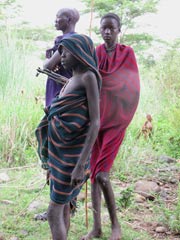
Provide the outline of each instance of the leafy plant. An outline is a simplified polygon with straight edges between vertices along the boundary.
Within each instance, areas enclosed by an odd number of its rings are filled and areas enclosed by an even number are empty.
[[[163,214],[162,220],[164,223],[165,224],[170,228],[170,230],[176,234],[180,234],[180,186],[179,184],[177,199],[176,198],[176,203],[173,209],[169,209],[169,208],[165,206],[161,208],[161,210]]]
[[[131,187],[129,187],[125,189],[120,192],[120,197],[117,198],[117,205],[121,208],[127,208],[132,204],[133,200],[133,188]]]

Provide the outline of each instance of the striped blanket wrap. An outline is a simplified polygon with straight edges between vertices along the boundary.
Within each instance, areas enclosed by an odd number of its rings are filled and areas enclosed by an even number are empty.
[[[87,157],[87,161],[85,167],[85,175],[84,179],[81,184],[76,187],[72,187],[70,183],[71,181],[71,174],[78,160],[80,155],[83,148],[86,137],[87,132],[89,128],[89,117],[87,101],[85,90],[78,90],[66,95],[62,97],[58,97],[53,100],[51,106],[47,109],[46,114],[41,121],[37,128],[35,132],[38,142],[38,153],[40,158],[42,162],[42,167],[46,169],[49,168],[50,172],[50,194],[51,200],[57,203],[61,204],[65,204],[72,201],[79,193],[84,182],[88,179],[89,175],[89,157]]]

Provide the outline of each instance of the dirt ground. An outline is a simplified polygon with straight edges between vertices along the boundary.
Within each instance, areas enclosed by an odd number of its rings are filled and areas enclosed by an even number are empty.
[[[170,164],[167,168],[161,169],[156,169],[156,173],[152,174],[152,178],[148,178],[148,181],[152,181],[157,183],[161,190],[156,196],[137,203],[136,207],[126,211],[130,214],[130,220],[126,223],[133,229],[139,232],[144,231],[148,233],[153,239],[158,240],[162,239],[175,240],[180,239],[180,233],[176,233],[170,230],[170,227],[163,222],[165,221],[160,221],[163,209],[172,209],[170,210],[176,209],[180,211],[180,208],[177,209],[177,205],[179,200],[178,197],[178,187],[180,180],[180,173],[179,168],[173,167]],[[123,184],[119,182],[120,187],[124,188],[129,185]],[[161,204],[163,204],[163,208],[159,211]],[[180,225],[180,218],[179,223]],[[179,214],[180,217],[180,212]]]

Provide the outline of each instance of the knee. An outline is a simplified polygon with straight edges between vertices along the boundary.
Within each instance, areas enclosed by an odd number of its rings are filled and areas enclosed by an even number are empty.
[[[52,220],[54,217],[54,209],[52,205],[50,204],[47,211],[47,217],[48,221],[52,221]]]
[[[105,172],[99,172],[96,176],[96,181],[102,186],[106,186],[109,182],[109,173]]]
[[[47,217],[48,221],[54,221],[52,220],[56,219],[57,211],[58,213],[58,207],[57,209],[58,206],[54,204],[51,202],[50,202],[47,212]]]

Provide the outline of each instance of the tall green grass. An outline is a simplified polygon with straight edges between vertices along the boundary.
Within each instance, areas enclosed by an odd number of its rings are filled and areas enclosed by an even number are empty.
[[[0,86],[1,89],[0,94],[0,143],[1,165],[6,166],[27,164],[26,163],[37,161],[36,152],[36,145],[34,137],[34,130],[38,121],[43,113],[42,110],[43,104],[40,102],[36,103],[35,96],[44,95],[44,80],[35,77],[36,68],[40,65],[32,51],[31,45],[27,44],[26,40],[18,37],[11,32],[6,32],[0,39],[0,46],[1,44],[0,53],[1,57],[0,60],[0,73],[1,77]]]

